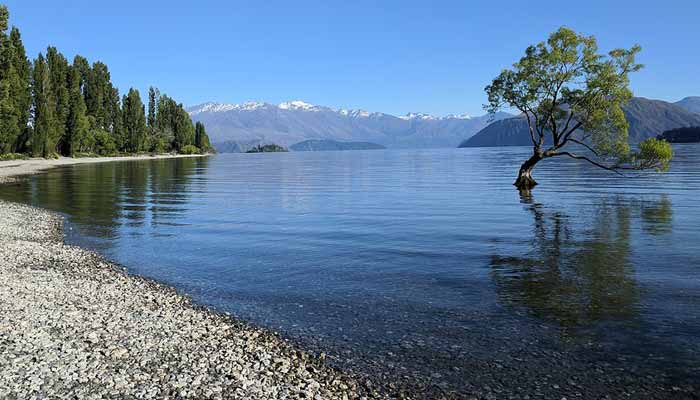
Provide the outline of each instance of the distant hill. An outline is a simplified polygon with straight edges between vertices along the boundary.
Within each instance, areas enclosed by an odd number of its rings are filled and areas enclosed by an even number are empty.
[[[318,140],[313,139],[300,142],[289,147],[293,151],[334,151],[357,150],[369,150],[386,149],[386,147],[378,144],[367,142],[342,142],[331,140]]]
[[[633,99],[623,108],[630,127],[629,132],[630,142],[634,143],[651,137],[655,137],[668,130],[684,127],[700,126],[700,114],[691,113],[678,105],[658,100],[652,100],[638,97]],[[483,129],[471,138],[461,143],[459,147],[486,147],[531,145],[527,122],[524,117],[516,117],[508,119],[497,121]]]
[[[241,143],[234,141],[226,141],[224,142],[213,143],[213,147],[214,146],[218,153],[243,153],[256,146],[259,143],[251,143],[247,144]]]
[[[289,150],[284,147],[274,144],[267,144],[263,145],[259,145],[252,148],[246,151],[246,153],[256,153],[277,152],[289,152],[287,151]]]
[[[658,137],[672,143],[700,143],[700,126],[697,127],[692,127],[680,128],[667,131]]]
[[[683,108],[688,111],[695,113],[700,114],[700,96],[690,96],[692,97],[687,97],[675,103],[673,103]]]
[[[212,141],[220,153],[237,147],[246,148],[259,144],[274,143],[287,146],[307,140],[331,140],[345,142],[369,142],[392,148],[419,148],[454,147],[486,126],[493,120],[487,115],[472,117],[465,115],[450,115],[443,117],[437,117],[425,114],[414,113],[399,117],[383,113],[341,109],[337,110],[300,101],[292,101],[275,105],[266,103],[254,102],[239,104],[206,103],[187,109],[193,120],[204,123]],[[495,116],[496,120],[513,116],[506,113],[500,113]]]

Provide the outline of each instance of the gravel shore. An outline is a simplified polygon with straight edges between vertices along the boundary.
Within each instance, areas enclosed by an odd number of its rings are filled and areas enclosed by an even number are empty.
[[[0,202],[0,399],[84,398],[233,399],[342,399],[383,398],[380,394],[350,377],[325,365],[322,360],[312,357],[275,335],[198,306],[169,287],[132,275],[94,253],[63,243],[62,218],[50,212],[22,205]]]

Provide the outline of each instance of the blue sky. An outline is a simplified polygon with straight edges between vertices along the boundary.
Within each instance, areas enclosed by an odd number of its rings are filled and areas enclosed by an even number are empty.
[[[399,114],[425,112],[440,115],[452,113],[483,114],[484,86],[503,69],[518,59],[527,45],[546,39],[547,34],[563,25],[597,36],[602,50],[642,44],[640,60],[647,67],[632,78],[635,95],[674,101],[690,95],[700,95],[700,1],[592,1],[580,2],[542,1],[531,2],[515,1],[334,1],[186,1],[46,1],[14,0],[5,2],[11,12],[11,23],[20,27],[29,54],[34,57],[48,45],[56,45],[70,60],[77,52],[92,61],[101,60],[110,67],[112,78],[123,94],[131,85],[143,91],[153,84],[188,106],[206,101],[235,102],[257,100],[275,103],[296,98],[324,106],[356,108]]]

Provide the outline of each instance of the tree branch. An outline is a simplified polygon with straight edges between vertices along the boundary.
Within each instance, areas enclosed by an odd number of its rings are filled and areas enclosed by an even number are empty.
[[[574,143],[576,143],[586,148],[599,158],[600,156],[600,154],[594,149],[584,142],[573,138],[570,138],[566,140],[568,140]]]
[[[564,146],[569,140],[572,134],[578,130],[583,124],[582,122],[578,122],[569,132],[564,134],[563,140],[559,146],[558,145],[559,148]]]
[[[593,165],[598,167],[618,174],[624,177],[624,175],[615,168],[604,165],[592,160],[587,157],[568,152],[560,152],[549,155],[552,157],[557,156],[567,156],[574,159],[587,161]]]
[[[542,146],[544,139],[544,135],[540,127],[539,117],[537,113],[536,113],[529,107],[527,107],[527,110],[531,113],[532,113],[535,120],[535,129],[539,137],[539,139],[537,143],[535,143],[535,146],[538,150]]]
[[[532,122],[530,118],[529,113],[530,112],[526,111],[525,112],[527,119],[529,130],[530,135],[533,146],[537,146],[537,142],[534,136],[534,130],[532,126]]]
[[[568,109],[569,115],[569,116],[563,129],[563,132],[566,133],[569,127],[571,120],[573,119],[574,113],[571,105],[569,105],[569,111]]]

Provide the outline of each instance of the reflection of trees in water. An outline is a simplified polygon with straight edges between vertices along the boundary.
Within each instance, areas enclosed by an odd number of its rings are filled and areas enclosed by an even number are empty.
[[[663,197],[656,201],[640,201],[626,202],[619,198],[603,201],[595,205],[592,214],[579,215],[574,219],[560,212],[549,211],[541,204],[534,203],[531,198],[524,196],[523,201],[534,222],[530,249],[525,256],[512,256],[494,255],[491,262],[493,279],[499,298],[503,304],[511,307],[524,308],[534,316],[555,321],[567,328],[583,327],[599,322],[615,320],[632,320],[637,316],[640,297],[640,290],[634,278],[634,271],[629,259],[631,250],[631,224],[638,215],[645,233],[662,234],[670,232],[672,219],[672,206],[669,198]]]
[[[36,205],[65,213],[70,216],[72,222],[79,224],[91,235],[106,238],[114,237],[116,229],[120,226],[138,227],[150,220],[151,224],[156,224],[160,221],[171,220],[181,216],[185,211],[190,194],[193,178],[204,173],[208,166],[209,159],[197,157],[133,162],[115,162],[69,167],[34,177],[18,184],[14,189],[2,194],[5,199],[21,202],[28,202]]]
[[[190,198],[193,186],[199,182],[200,176],[206,172],[209,164],[209,157],[200,158],[187,158],[177,160],[186,162],[170,163],[166,159],[153,165],[154,172],[151,176],[150,182],[150,194],[149,209],[151,217],[151,225],[156,226],[167,221],[175,219],[184,212],[185,206]]]
[[[645,232],[654,235],[659,235],[671,233],[672,229],[673,210],[671,201],[666,196],[662,196],[658,202],[642,202],[640,206],[641,214],[642,226]]]

